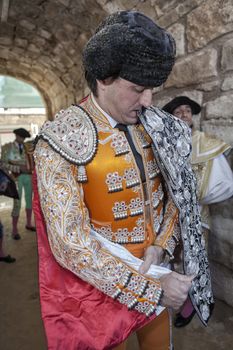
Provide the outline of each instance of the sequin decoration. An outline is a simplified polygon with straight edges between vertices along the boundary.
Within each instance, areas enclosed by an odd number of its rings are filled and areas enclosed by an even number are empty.
[[[127,216],[127,210],[128,208],[125,202],[123,201],[119,202],[116,202],[113,208],[112,209],[115,221],[116,220],[118,220],[127,218],[128,214]]]
[[[147,140],[146,135],[145,137],[145,132],[143,133],[138,127],[136,130],[137,136],[142,146],[142,148],[146,148],[150,147],[150,143]]]
[[[130,216],[132,216],[141,215],[143,212],[143,206],[144,208],[143,201],[138,197],[136,198],[131,199],[129,206],[130,212]]]
[[[147,169],[149,178],[152,179],[156,177],[160,172],[159,168],[155,159],[154,160],[148,161],[146,165],[147,165]]]
[[[164,194],[162,186],[162,184],[160,184],[157,190],[157,191],[152,193],[152,205],[154,209],[156,209],[160,202],[161,201],[163,200]]]
[[[124,134],[125,133],[118,132],[120,133],[115,134],[114,133],[112,137],[112,141],[111,145],[113,148],[115,152],[116,157],[117,156],[125,154],[129,152],[129,147],[128,142]]]
[[[145,234],[143,225],[135,227],[134,227],[132,231],[128,231],[128,229],[126,228],[121,228],[116,230],[118,231],[113,232],[110,226],[107,226],[97,227],[92,224],[93,229],[107,239],[113,242],[121,244],[130,243],[136,243],[143,242],[145,238]]]
[[[140,181],[137,172],[135,168],[129,168],[131,169],[126,169],[124,174],[123,178],[126,182],[126,188],[130,188],[139,184],[140,184]]]
[[[163,220],[163,215],[161,210],[160,215],[159,213],[156,209],[153,214],[153,224],[154,230],[157,234],[159,231],[160,227]]]
[[[107,176],[106,181],[105,181],[108,187],[108,191],[109,193],[113,192],[117,192],[123,190],[122,180],[122,176],[119,175],[118,172],[114,172],[112,173],[108,173]]]

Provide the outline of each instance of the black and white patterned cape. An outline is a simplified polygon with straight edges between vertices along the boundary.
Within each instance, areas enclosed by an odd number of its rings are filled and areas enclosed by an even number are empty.
[[[179,217],[183,247],[183,266],[185,274],[197,276],[192,283],[189,295],[200,319],[206,325],[211,313],[213,302],[213,297],[208,259],[204,240],[201,229],[201,223],[196,191],[196,180],[192,170],[190,161],[191,147],[191,138],[190,129],[187,124],[156,107],[151,107],[141,112],[140,119],[142,124],[152,139],[154,146],[154,153],[171,195],[179,211]]]

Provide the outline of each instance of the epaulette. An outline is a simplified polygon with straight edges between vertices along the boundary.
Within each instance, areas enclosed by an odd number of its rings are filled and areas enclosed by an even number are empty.
[[[95,125],[88,113],[79,106],[73,105],[65,110],[61,110],[55,117],[54,121],[47,121],[42,127],[38,135],[38,138],[42,138],[49,143],[51,147],[63,157],[70,162],[80,166],[88,164],[93,158],[97,150],[98,136]]]

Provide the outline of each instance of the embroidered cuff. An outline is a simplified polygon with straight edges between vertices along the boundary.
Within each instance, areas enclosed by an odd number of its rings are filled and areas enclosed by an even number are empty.
[[[157,282],[148,280],[143,276],[135,274],[132,274],[127,285],[118,293],[116,298],[119,302],[124,304],[130,309],[134,309],[141,313],[147,314],[145,316],[150,316],[155,310],[157,306],[160,302],[162,294],[162,289],[159,281]]]

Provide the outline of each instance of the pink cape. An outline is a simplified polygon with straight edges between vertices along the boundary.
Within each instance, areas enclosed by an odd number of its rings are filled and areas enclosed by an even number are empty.
[[[99,350],[112,349],[122,342],[133,332],[154,319],[155,315],[148,318],[143,314],[136,311],[129,311],[127,307],[114,300],[79,278],[71,272],[59,265],[55,259],[50,249],[46,231],[46,226],[41,209],[37,185],[36,175],[34,172],[33,181],[34,192],[33,207],[36,224],[38,245],[39,263],[39,278],[41,309],[49,350]]]

